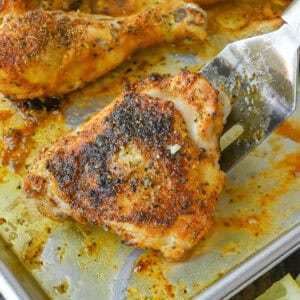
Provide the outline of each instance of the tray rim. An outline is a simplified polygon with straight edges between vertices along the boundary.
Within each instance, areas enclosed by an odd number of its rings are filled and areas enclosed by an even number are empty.
[[[15,300],[28,300],[32,299],[25,289],[23,288],[18,280],[12,273],[2,260],[0,260],[0,291],[4,299]]]
[[[294,252],[300,248],[300,223],[298,223],[262,248],[249,257],[222,277],[210,285],[203,291],[201,293],[194,297],[194,300],[208,300],[213,299],[218,300],[231,298],[248,285],[282,261]]]

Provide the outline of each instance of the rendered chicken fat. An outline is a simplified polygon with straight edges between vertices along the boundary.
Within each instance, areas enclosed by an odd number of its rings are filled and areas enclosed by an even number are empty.
[[[201,75],[184,71],[175,76],[153,76],[125,89],[122,95],[107,107],[71,133],[61,138],[48,147],[41,150],[25,181],[24,187],[27,195],[36,199],[37,206],[42,213],[55,219],[72,218],[79,222],[102,226],[120,235],[127,244],[161,251],[170,260],[182,259],[209,229],[212,222],[212,213],[224,185],[224,173],[219,169],[218,160],[220,155],[218,141],[222,131],[225,105],[218,97],[218,93]],[[196,127],[191,131],[184,117],[186,109],[193,110],[197,118]],[[206,148],[199,148],[197,142],[206,146],[209,139],[215,141]],[[179,100],[186,105],[178,106],[174,104]],[[156,95],[150,94],[155,89]]]

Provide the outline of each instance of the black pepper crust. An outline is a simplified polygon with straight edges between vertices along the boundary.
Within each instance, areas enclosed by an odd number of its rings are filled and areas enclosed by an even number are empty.
[[[62,151],[57,152],[52,159],[48,161],[46,167],[54,176],[58,183],[59,188],[72,200],[72,206],[77,207],[77,198],[82,196],[83,187],[80,180],[81,177],[95,178],[95,188],[84,192],[86,199],[87,197],[93,206],[99,207],[104,199],[110,198],[111,202],[118,191],[123,180],[128,180],[128,178],[122,179],[122,176],[114,176],[111,171],[108,164],[113,154],[117,153],[120,149],[129,143],[137,141],[143,144],[148,151],[153,151],[163,157],[170,157],[170,151],[167,147],[170,142],[170,135],[173,130],[173,120],[174,108],[173,103],[169,102],[163,103],[157,99],[153,99],[145,95],[137,95],[128,88],[124,93],[124,101],[117,105],[110,115],[105,118],[104,123],[104,130],[102,135],[97,135],[93,141],[81,145],[79,151],[70,153]],[[139,217],[137,220],[141,221],[144,219]],[[138,183],[138,178],[134,180]],[[162,111],[158,110],[159,106]]]
[[[42,52],[51,44],[66,48],[70,48],[80,36],[75,27],[72,27],[72,22],[70,18],[62,16],[63,12],[48,12],[40,10],[35,11],[29,11],[20,18],[14,20],[9,24],[10,31],[15,33],[15,35],[9,34],[0,34],[0,61],[8,68],[14,70],[15,66],[18,66],[18,70],[22,70],[26,67],[28,60],[38,60]],[[30,35],[24,34],[30,31]],[[35,24],[42,24],[39,27]]]
[[[145,95],[138,94],[128,85],[123,92],[123,100],[116,105],[112,111],[103,121],[103,134],[98,134],[90,141],[81,144],[76,150],[68,152],[63,149],[55,153],[53,157],[45,163],[47,170],[52,173],[61,191],[69,200],[72,209],[88,208],[94,211],[90,220],[95,219],[95,213],[100,219],[100,215],[107,214],[109,218],[118,222],[149,223],[155,226],[165,226],[170,227],[179,213],[192,213],[188,209],[194,197],[188,192],[184,193],[186,180],[186,165],[193,157],[183,151],[175,155],[171,155],[169,146],[174,144],[179,137],[174,128],[174,118],[180,118],[172,102],[167,102]],[[142,173],[132,169],[129,175],[112,167],[111,161],[115,160],[121,149],[133,143],[143,150],[143,154],[147,153],[148,158]],[[133,207],[129,213],[124,213],[124,209],[119,203],[118,194],[123,194],[125,190],[128,197],[132,196],[136,197],[141,190],[145,197],[145,202],[141,205],[138,201],[130,203]],[[165,187],[159,187],[161,183],[167,182],[166,173],[171,177],[174,184],[165,191]],[[151,199],[150,195],[157,187],[161,188],[155,192],[155,199]],[[166,207],[172,208],[173,214],[165,214]],[[181,119],[181,125],[186,133],[184,121]],[[193,158],[198,158],[198,153]],[[163,178],[159,175],[162,171]],[[170,196],[174,199],[171,202]]]

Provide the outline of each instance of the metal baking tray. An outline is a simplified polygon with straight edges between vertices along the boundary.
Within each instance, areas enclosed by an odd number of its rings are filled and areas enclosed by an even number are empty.
[[[118,237],[101,229],[72,223],[58,223],[41,216],[32,201],[25,198],[21,188],[26,171],[38,149],[77,125],[94,112],[104,107],[120,90],[123,82],[136,80],[152,72],[175,73],[181,68],[197,71],[231,40],[245,37],[274,29],[280,25],[280,20],[268,15],[269,21],[263,21],[259,12],[263,9],[257,1],[245,0],[238,3],[228,1],[221,6],[208,8],[209,18],[215,22],[208,27],[209,39],[200,45],[189,41],[175,45],[163,45],[141,51],[115,71],[82,90],[71,94],[60,110],[44,111],[32,111],[31,120],[36,118],[38,125],[32,129],[22,116],[23,110],[3,97],[0,102],[0,116],[6,116],[5,120],[0,118],[0,133],[4,138],[0,143],[0,154],[5,148],[5,138],[15,130],[25,133],[25,138],[18,140],[15,159],[19,158],[19,164],[13,172],[13,165],[1,166],[0,171],[0,291],[7,299],[106,299],[139,299],[143,297],[158,299],[188,299],[194,297],[198,299],[223,299],[230,298],[246,285],[297,249],[300,243],[300,107],[283,125],[252,153],[228,173],[226,187],[215,211],[215,225],[184,262],[174,263],[169,262],[156,252],[139,250],[123,245]],[[289,1],[282,1],[281,10]],[[269,0],[264,5],[273,5],[273,1]],[[249,24],[242,18],[251,19]]]
[[[229,299],[249,284],[283,260],[295,251],[300,248],[300,224],[293,228],[265,247],[260,251],[251,257],[210,286],[195,298],[196,300],[209,299]],[[6,299],[26,300],[33,299],[47,299],[48,297],[28,272],[19,263],[18,259],[10,252],[5,248],[5,243],[1,240],[0,271],[0,291]],[[18,272],[13,272],[7,268],[8,264],[12,270],[18,270]]]

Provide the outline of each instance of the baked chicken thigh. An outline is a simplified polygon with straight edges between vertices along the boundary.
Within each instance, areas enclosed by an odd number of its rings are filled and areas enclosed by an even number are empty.
[[[24,188],[28,196],[35,199],[39,210],[45,215],[55,219],[71,218],[79,222],[101,226],[120,235],[126,244],[138,247],[159,250],[170,260],[181,260],[209,229],[212,222],[212,213],[224,185],[224,174],[219,167],[219,139],[230,105],[201,75],[183,71],[175,76],[163,76],[155,75],[132,86],[126,86],[122,94],[112,103],[74,131],[56,141],[48,147],[41,150],[34,162],[24,183]]]
[[[82,87],[89,82],[117,67],[135,51],[148,46],[166,41],[170,42],[180,38],[189,37],[202,39],[206,36],[204,28],[206,21],[205,13],[195,4],[185,3],[177,4],[172,2],[155,6],[136,15],[118,18],[97,15],[83,14],[77,12],[49,11],[37,10],[28,12],[5,23],[0,28],[0,92],[13,98],[18,99],[61,95]]]

